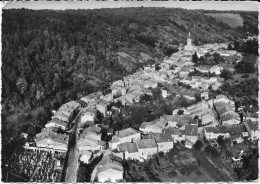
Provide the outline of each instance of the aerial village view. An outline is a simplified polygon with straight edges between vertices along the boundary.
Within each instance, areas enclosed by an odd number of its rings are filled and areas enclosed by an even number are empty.
[[[188,10],[184,8],[151,8],[147,7],[125,8],[112,8],[88,10],[45,10],[15,9],[11,7],[2,10],[2,96],[1,107],[2,163],[1,170],[2,182],[66,182],[71,183],[82,182],[222,182],[257,181],[259,173],[258,158],[259,123],[258,88],[258,9],[228,11],[224,13],[207,10]],[[242,24],[221,20],[234,15],[241,18]],[[154,28],[156,35],[148,33]]]

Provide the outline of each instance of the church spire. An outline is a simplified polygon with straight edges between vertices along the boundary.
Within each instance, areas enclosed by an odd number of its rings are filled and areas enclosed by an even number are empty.
[[[189,40],[190,38],[190,31],[189,33]]]

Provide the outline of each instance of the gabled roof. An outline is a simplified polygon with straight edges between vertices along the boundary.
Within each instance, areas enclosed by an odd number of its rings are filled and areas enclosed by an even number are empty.
[[[250,121],[245,121],[246,125],[247,123],[249,127],[251,130],[258,130],[259,127],[258,122],[259,121],[252,121],[248,120]]]
[[[215,99],[216,100],[222,99],[231,100],[229,98],[221,94],[219,95],[217,95]]]
[[[82,142],[85,146],[87,141],[88,142],[96,146],[98,145],[103,146],[107,143],[106,142],[101,140],[97,140],[91,137],[82,137],[78,140],[78,144],[82,144]]]
[[[132,143],[126,142],[128,143],[122,143],[118,145],[118,148],[120,152],[126,152],[127,151],[129,153],[133,153],[138,152],[138,149],[136,143]]]
[[[173,142],[173,139],[169,133],[160,133],[158,134],[153,134],[149,135],[149,137],[155,139],[156,143],[172,142]]]
[[[99,134],[101,133],[101,128],[96,126],[97,125],[93,125],[91,126],[90,126],[84,129],[82,133],[83,134],[87,133],[88,132],[93,132]]]
[[[222,121],[226,121],[234,119],[239,121],[240,119],[238,117],[231,114],[228,114],[224,115],[220,117]]]
[[[67,126],[67,122],[62,121],[59,119],[53,118],[52,120],[47,122],[46,125],[53,123],[54,123],[61,126]]]
[[[49,139],[55,142],[63,144],[68,144],[68,139],[69,137],[67,135],[63,134],[59,134],[48,129],[44,129],[42,132],[36,135],[36,142],[41,141],[47,139]]]
[[[258,118],[258,114],[256,113],[243,112],[243,117],[248,118]]]
[[[78,108],[80,105],[80,104],[75,101],[72,101],[68,102],[61,106],[65,106],[70,107],[74,109]]]
[[[168,133],[172,135],[181,135],[181,133],[180,129],[170,128],[165,128],[164,130],[163,128],[163,133]]]
[[[138,149],[142,149],[153,148],[157,148],[157,145],[154,139],[139,139],[141,140],[136,140],[136,142]]]
[[[185,135],[188,136],[198,136],[198,125],[186,125],[185,128]]]
[[[234,135],[239,134],[239,135],[243,133],[241,132],[247,132],[246,127],[243,125],[219,125],[221,126],[211,127],[205,127],[206,132],[209,132],[217,134],[227,134]]]
[[[134,129],[130,127],[131,128],[123,129],[125,130],[116,131],[115,133],[115,137],[121,138],[130,136],[136,134],[140,133],[140,131]]]
[[[122,163],[122,159],[121,158],[111,154],[107,155],[104,155],[102,159],[99,164],[97,171],[97,173],[100,173],[105,171],[109,169],[116,170],[122,172],[124,171]]]
[[[66,122],[69,122],[69,117],[66,115],[62,113],[58,112],[53,115],[55,116],[52,116],[52,119],[59,119]]]

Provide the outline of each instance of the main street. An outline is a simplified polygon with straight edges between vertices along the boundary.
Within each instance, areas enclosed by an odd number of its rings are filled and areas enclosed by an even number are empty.
[[[75,124],[71,133],[69,140],[68,147],[68,151],[66,159],[66,163],[64,167],[64,171],[62,179],[64,182],[68,182],[73,183],[71,182],[76,182],[77,178],[78,163],[79,157],[79,153],[77,145],[78,137],[78,125],[81,119],[81,115],[83,111],[83,109],[80,111],[75,119]]]

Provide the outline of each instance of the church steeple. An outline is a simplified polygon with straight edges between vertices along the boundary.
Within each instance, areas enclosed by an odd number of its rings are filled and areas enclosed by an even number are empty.
[[[190,31],[187,39],[187,46],[191,46],[193,44],[191,44]]]

